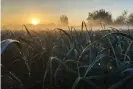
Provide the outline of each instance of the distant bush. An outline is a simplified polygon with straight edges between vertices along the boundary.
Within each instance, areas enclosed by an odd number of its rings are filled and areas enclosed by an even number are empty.
[[[63,25],[67,26],[68,24],[68,17],[65,15],[61,15],[60,18],[61,25]]]

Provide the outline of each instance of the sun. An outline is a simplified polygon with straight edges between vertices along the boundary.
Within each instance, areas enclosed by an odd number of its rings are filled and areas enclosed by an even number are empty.
[[[39,20],[36,19],[32,19],[31,23],[34,25],[35,25],[39,24]]]

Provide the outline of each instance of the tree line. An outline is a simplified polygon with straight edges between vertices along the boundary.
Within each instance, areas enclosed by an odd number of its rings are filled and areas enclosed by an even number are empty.
[[[129,25],[133,25],[133,13],[128,13],[128,11],[124,10],[121,14],[120,16],[119,16],[115,19],[112,18],[112,14],[104,9],[98,9],[100,10],[96,10],[92,12],[90,12],[89,11],[88,16],[86,20],[88,23],[89,24],[91,24],[96,23],[94,24],[104,23],[110,25],[110,24],[121,25],[126,25],[124,24]],[[69,23],[68,17],[65,15],[61,15],[60,18],[61,25],[68,25]]]

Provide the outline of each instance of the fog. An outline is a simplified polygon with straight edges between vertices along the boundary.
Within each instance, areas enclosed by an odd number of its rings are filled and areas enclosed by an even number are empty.
[[[67,30],[72,27],[76,29],[77,30],[81,30],[81,25],[77,26],[68,26],[54,25],[45,25],[41,24],[37,25],[26,24],[28,25],[24,25],[30,30],[38,30],[36,31],[43,30],[47,30],[45,29],[50,30],[52,30],[56,28],[60,28],[64,30]],[[120,25],[119,26],[117,25],[118,26],[114,25],[98,26],[89,26],[88,24],[87,28],[88,30],[92,29],[93,30],[102,30],[106,29],[107,30],[108,29],[115,28],[119,30],[122,30],[133,29],[133,26],[124,25]],[[7,25],[9,26],[4,26],[3,25],[2,30],[6,30],[4,29],[9,30],[20,30],[25,29],[23,25]],[[85,26],[84,29],[86,29]]]

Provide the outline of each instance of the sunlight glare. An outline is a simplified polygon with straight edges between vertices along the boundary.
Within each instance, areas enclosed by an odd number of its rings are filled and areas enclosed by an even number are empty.
[[[35,25],[39,24],[39,20],[35,19],[31,19],[33,20],[31,21],[33,25]]]

